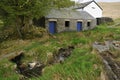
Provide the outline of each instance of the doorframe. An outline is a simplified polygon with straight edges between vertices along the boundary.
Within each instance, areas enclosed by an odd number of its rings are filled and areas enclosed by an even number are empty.
[[[77,27],[77,31],[82,31],[83,27],[83,20],[77,20],[77,25],[76,23]],[[81,30],[78,30],[78,25],[79,21],[81,24]]]
[[[57,32],[57,21],[55,20],[49,20],[49,22],[48,29],[49,33],[54,34]],[[50,22],[54,22],[54,31],[52,33],[50,30]]]

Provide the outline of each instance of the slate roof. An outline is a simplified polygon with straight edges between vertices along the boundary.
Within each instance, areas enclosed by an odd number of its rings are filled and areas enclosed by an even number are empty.
[[[72,19],[94,19],[94,17],[90,15],[90,14],[85,11],[79,11],[71,10],[61,9],[57,10],[59,9],[54,9],[50,11],[50,14],[49,12],[47,16],[44,17],[49,18],[59,18]]]
[[[94,1],[90,1],[88,2],[82,3],[76,6],[76,8],[83,8],[87,6],[88,5]]]
[[[94,0],[93,1],[85,2],[86,3],[81,3],[75,6],[74,7],[74,8],[79,9],[81,9],[85,7],[91,3],[93,2],[102,10],[103,10]]]

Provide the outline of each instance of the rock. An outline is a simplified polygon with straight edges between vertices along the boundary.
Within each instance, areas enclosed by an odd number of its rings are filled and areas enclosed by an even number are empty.
[[[17,72],[18,73],[21,75],[23,75],[25,79],[28,78],[34,77],[38,77],[38,76],[42,75],[42,73],[44,69],[45,66],[47,66],[43,64],[38,61],[35,61],[26,63],[22,63],[22,61],[21,61],[24,56],[24,52],[20,52],[18,55],[10,59],[10,61],[14,62],[15,64],[16,62],[16,69],[15,69]],[[74,46],[69,46],[66,48],[61,48],[57,50],[59,51],[54,54],[50,52],[48,54],[47,52],[47,57],[48,61],[47,59],[47,64],[53,64],[57,62],[58,63],[63,63],[66,58],[70,56],[74,48]]]
[[[43,64],[40,63],[36,61],[32,62],[29,62],[28,65],[29,69],[33,69],[33,68],[42,66]]]
[[[42,70],[45,66],[45,65],[39,62],[35,61],[34,62],[30,62],[26,64],[17,65],[16,69],[17,73],[18,73],[24,76],[25,77],[29,78],[33,77],[37,77],[41,75],[42,74]]]
[[[24,76],[25,77],[29,78],[33,77],[37,77],[41,75],[42,74],[42,70],[45,66],[45,65],[37,61],[30,62],[26,63],[24,63],[21,61],[24,56],[24,52],[19,52],[18,55],[10,59],[10,61],[13,61],[11,62],[16,63],[15,67],[17,67],[15,69],[18,74],[19,72],[19,74]]]
[[[35,62],[32,62],[28,63],[28,65],[29,69],[33,69],[37,63]]]
[[[113,41],[113,43],[112,43],[115,47],[119,47],[120,49],[120,42],[118,41]]]
[[[56,62],[62,63],[66,58],[70,56],[74,48],[74,46],[69,46],[66,48],[61,48],[59,49],[57,54],[55,56]]]

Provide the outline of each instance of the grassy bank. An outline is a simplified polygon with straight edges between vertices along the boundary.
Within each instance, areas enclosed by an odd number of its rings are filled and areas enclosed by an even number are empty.
[[[97,54],[96,54],[97,52],[93,50],[92,46],[93,42],[98,41],[102,42],[106,40],[120,40],[120,26],[109,28],[108,26],[110,25],[102,24],[104,25],[97,26],[95,29],[81,32],[67,32],[56,34],[53,37],[49,36],[45,36],[41,39],[25,40],[14,40],[2,42],[0,45],[0,49],[1,55],[6,54],[13,52],[17,53],[18,52],[22,50],[25,51],[25,57],[23,60],[25,63],[36,60],[38,60],[44,63],[45,65],[51,58],[47,55],[51,53],[52,54],[56,53],[59,48],[62,47],[68,47],[66,46],[71,45],[75,46],[75,48],[72,54],[69,58],[67,58],[63,64],[59,64],[52,65],[45,67],[42,75],[38,78],[34,78],[31,80],[37,80],[35,79],[42,80],[100,80],[100,75],[102,68],[102,63]],[[6,59],[2,59],[0,62],[0,80],[18,80],[19,75],[15,73],[14,68],[14,64],[10,62]]]

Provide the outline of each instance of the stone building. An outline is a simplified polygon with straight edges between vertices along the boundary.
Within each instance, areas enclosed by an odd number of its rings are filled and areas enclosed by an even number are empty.
[[[51,10],[47,16],[45,16],[45,26],[50,33],[52,34],[66,31],[82,31],[92,29],[96,26],[96,19],[88,13],[85,11],[78,11],[66,9],[58,9],[60,10],[56,9],[52,9],[54,10]]]

